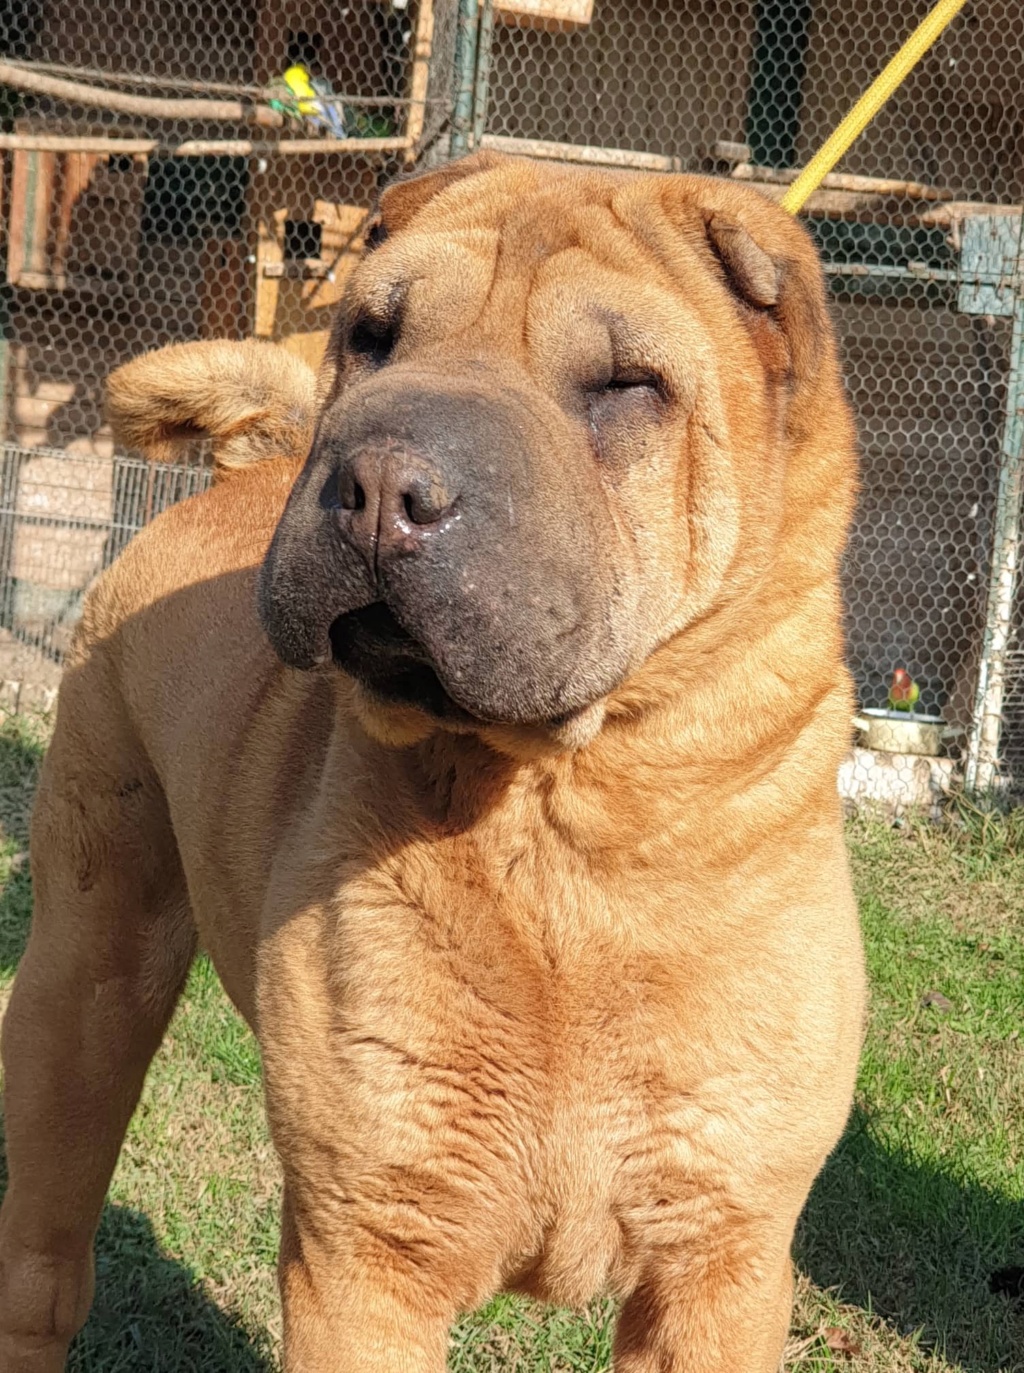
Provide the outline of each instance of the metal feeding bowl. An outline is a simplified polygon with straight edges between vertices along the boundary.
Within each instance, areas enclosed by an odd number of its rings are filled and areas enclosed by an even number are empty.
[[[870,750],[929,756],[938,756],[943,742],[958,735],[961,731],[947,725],[941,716],[920,714],[880,708],[866,708],[853,718],[853,724],[862,735],[862,746]]]

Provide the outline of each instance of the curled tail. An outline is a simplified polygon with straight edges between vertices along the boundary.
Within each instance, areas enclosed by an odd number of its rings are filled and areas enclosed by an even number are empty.
[[[315,375],[307,365],[275,344],[249,340],[196,342],[170,345],[135,359],[114,371],[107,380],[107,411],[117,442],[154,460],[169,461],[187,444],[203,438],[211,439],[215,469],[219,474],[274,457],[304,456],[311,441],[315,414]]]

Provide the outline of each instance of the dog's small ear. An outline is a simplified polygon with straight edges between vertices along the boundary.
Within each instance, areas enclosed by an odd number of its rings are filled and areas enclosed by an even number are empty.
[[[713,212],[705,218],[705,229],[709,243],[735,289],[748,304],[760,309],[778,305],[780,285],[778,266],[769,253],[758,244],[746,228],[718,213]]]
[[[371,251],[393,234],[405,228],[431,200],[454,184],[492,169],[507,160],[500,154],[484,151],[448,163],[437,169],[412,173],[393,182],[383,190],[367,228],[365,239],[367,249]]]
[[[667,178],[662,203],[683,239],[716,266],[722,281],[735,298],[742,320],[767,372],[800,390],[834,364],[835,342],[827,306],[824,279],[816,250],[806,230],[777,204],[755,189],[712,178],[682,176]]]

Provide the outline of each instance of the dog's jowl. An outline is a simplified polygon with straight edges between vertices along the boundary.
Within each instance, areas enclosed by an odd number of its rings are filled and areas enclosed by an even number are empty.
[[[442,1373],[451,1321],[504,1287],[572,1306],[606,1290],[621,1299],[614,1358],[621,1373],[775,1373],[791,1305],[790,1242],[801,1205],[848,1112],[861,1030],[863,968],[834,781],[851,717],[836,577],[855,485],[854,442],[815,253],[802,229],[758,192],[698,178],[606,174],[481,155],[385,190],[318,378],[273,345],[209,343],[173,347],[126,365],[110,379],[110,414],[122,441],[159,457],[201,433],[212,440],[216,482],[142,532],[91,592],[64,681],[32,827],[35,919],[2,1032],[10,1185],[0,1220],[0,1373],[57,1373],[91,1303],[93,1234],[124,1131],[197,946],[205,949],[261,1045],[270,1125],[285,1177],[280,1275],[287,1373]]]

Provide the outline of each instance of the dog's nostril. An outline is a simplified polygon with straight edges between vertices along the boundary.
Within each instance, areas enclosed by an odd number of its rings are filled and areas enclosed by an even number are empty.
[[[430,474],[420,476],[410,481],[401,494],[400,500],[407,520],[416,526],[427,526],[436,524],[450,511],[452,500],[449,492],[439,477]]]
[[[365,487],[357,478],[351,467],[345,466],[340,471],[337,478],[337,497],[340,508],[351,512],[362,511],[366,506],[367,500]]]

